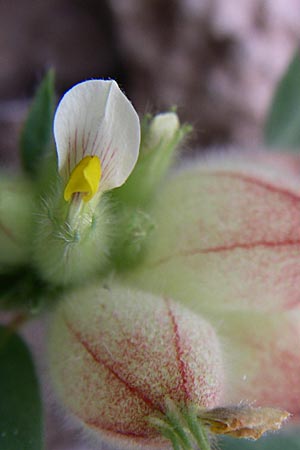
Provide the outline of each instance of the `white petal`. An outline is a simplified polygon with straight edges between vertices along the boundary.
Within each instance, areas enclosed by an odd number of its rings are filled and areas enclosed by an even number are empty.
[[[102,167],[102,176],[100,184],[100,191],[108,190],[123,184],[133,169],[138,156],[140,140],[140,126],[138,116],[132,105],[119,88],[115,81],[107,80],[90,80],[76,85],[65,94],[58,106],[54,121],[54,135],[57,147],[59,171],[67,180],[74,166],[84,157],[88,155],[97,155],[100,159]]]

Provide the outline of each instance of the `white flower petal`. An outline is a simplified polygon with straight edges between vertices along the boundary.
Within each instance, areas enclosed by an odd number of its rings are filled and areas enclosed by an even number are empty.
[[[54,135],[57,147],[59,171],[67,179],[75,166],[87,155],[96,155],[100,158],[102,169],[102,177],[100,183],[100,190],[105,191],[122,185],[132,171],[138,157],[140,138],[140,126],[138,116],[132,105],[119,88],[116,82],[111,80],[90,80],[76,85],[65,94],[58,106],[54,121]]]

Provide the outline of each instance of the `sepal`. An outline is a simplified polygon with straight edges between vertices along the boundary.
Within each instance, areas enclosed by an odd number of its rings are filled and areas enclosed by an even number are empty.
[[[116,207],[115,220],[115,226],[114,241],[112,242],[111,255],[112,264],[120,271],[127,270],[137,265],[142,261],[150,238],[155,228],[155,223],[151,215],[147,212],[139,208],[131,208],[119,203]]]
[[[103,270],[107,263],[107,258],[110,239],[111,217],[106,199],[103,194],[98,205],[98,198],[91,202],[84,202],[72,203],[71,208],[63,199],[60,187],[57,192],[43,199],[39,209],[35,226],[35,237],[33,245],[33,253],[34,265],[41,278],[55,285],[63,285],[76,284],[82,282]]]

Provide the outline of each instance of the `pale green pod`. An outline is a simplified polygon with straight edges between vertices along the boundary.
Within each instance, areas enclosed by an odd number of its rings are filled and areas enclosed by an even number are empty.
[[[169,448],[170,444],[151,423],[151,419],[165,415],[167,404],[171,401],[180,408],[191,405],[199,409],[210,408],[218,404],[222,397],[224,376],[220,343],[213,328],[208,322],[168,298],[162,298],[114,284],[103,286],[98,284],[76,290],[66,295],[54,315],[50,336],[50,364],[53,381],[59,397],[66,407],[81,423],[87,430],[91,430],[101,437],[122,448],[147,448],[151,447]]]
[[[220,155],[207,160],[199,159],[175,173],[162,189],[151,215],[156,224],[143,264],[125,276],[127,283],[146,289],[159,295],[168,295],[206,317],[218,327],[218,331],[226,343],[226,360],[230,373],[230,388],[227,392],[228,403],[247,399],[261,405],[276,406],[299,415],[300,389],[299,385],[300,369],[299,345],[300,339],[299,287],[300,283],[300,179],[299,159],[264,153],[241,158],[237,155]]]
[[[20,265],[28,262],[30,251],[30,247],[32,232],[32,217],[34,201],[34,193],[31,185],[28,180],[21,176],[17,175],[10,176],[3,172],[0,177],[0,245],[1,249],[0,256],[0,271],[9,269],[12,266]]]
[[[299,301],[300,261],[299,257],[300,245],[300,178],[282,165],[282,171],[278,170],[278,166],[268,162],[261,157],[258,164],[254,162],[230,157],[226,158],[217,157],[206,162],[199,160],[177,172],[163,187],[152,211],[152,216],[156,225],[143,265],[129,275],[129,279],[135,284],[160,294],[165,293],[195,308],[222,309],[266,310],[275,311],[296,305]]]

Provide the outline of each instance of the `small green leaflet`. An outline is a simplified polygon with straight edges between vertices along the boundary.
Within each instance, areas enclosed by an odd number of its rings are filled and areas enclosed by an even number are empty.
[[[35,177],[39,168],[39,164],[49,147],[51,142],[55,100],[54,79],[54,70],[49,70],[42,81],[38,88],[20,136],[20,143],[21,159],[24,170],[32,177]]]
[[[265,142],[268,146],[283,149],[293,149],[298,152],[300,151],[300,52],[297,50],[286,72],[280,82],[275,93],[266,122],[264,132]]]
[[[0,450],[43,450],[43,441],[42,408],[38,383],[30,353],[26,345],[23,341],[17,334],[10,332],[8,328],[1,326],[0,329]]]

